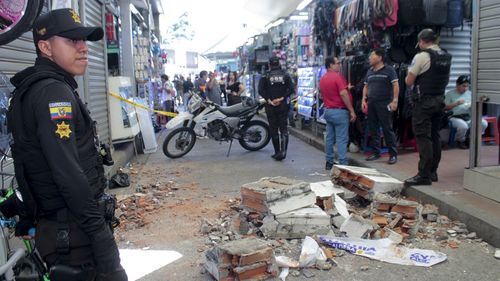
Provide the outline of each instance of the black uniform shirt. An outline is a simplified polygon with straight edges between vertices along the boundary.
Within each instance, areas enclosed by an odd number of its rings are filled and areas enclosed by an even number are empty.
[[[26,92],[22,104],[25,141],[16,144],[17,150],[26,152],[24,164],[25,176],[34,194],[35,199],[42,209],[51,210],[50,201],[62,198],[83,231],[90,236],[101,231],[105,225],[104,218],[98,210],[95,198],[103,189],[103,173],[102,160],[98,157],[93,130],[93,122],[75,91],[77,84],[73,77],[49,59],[43,58],[38,58],[34,66],[19,73],[11,80],[16,87],[20,85],[23,80],[40,71],[49,71],[62,76],[65,82],[54,79],[49,84],[34,92],[34,85]]]
[[[294,91],[294,86],[291,78],[289,74],[279,68],[278,70],[271,70],[267,76],[262,77],[259,83],[259,94],[266,100],[272,100],[283,97],[285,98],[284,103],[288,103],[287,99]]]

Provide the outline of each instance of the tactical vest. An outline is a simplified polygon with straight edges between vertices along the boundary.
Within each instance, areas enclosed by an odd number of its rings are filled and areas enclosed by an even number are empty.
[[[40,145],[35,133],[26,131],[24,123],[30,121],[25,119],[23,108],[23,100],[30,94],[35,94],[42,89],[52,83],[58,83],[62,82],[66,84],[63,77],[52,72],[46,71],[41,71],[25,79],[22,83],[14,92],[10,102],[9,109],[7,114],[8,130],[11,135],[11,147],[14,164],[15,176],[18,183],[18,188],[23,198],[23,204],[27,216],[34,218],[52,214],[61,209],[67,207],[63,198],[60,194],[52,176],[51,172],[48,168],[45,158],[41,152]],[[89,173],[96,174],[92,181],[89,181],[92,191],[96,197],[102,193],[105,187],[106,178],[104,176],[104,170],[102,164],[102,159],[96,150],[90,149],[86,149],[89,150],[85,159],[80,159],[80,165],[87,178]],[[81,100],[77,97],[78,103],[85,121],[95,126],[91,118]],[[34,174],[32,170],[37,167],[36,179],[29,179],[29,174]],[[93,134],[95,142],[98,142],[96,132],[91,130],[90,134]],[[45,185],[38,184],[36,187],[32,185],[32,181],[39,183],[43,183]]]
[[[286,79],[287,73],[284,71],[280,69],[276,70],[273,70],[269,71],[267,76],[268,84],[268,90],[269,96],[273,99],[282,97],[286,95],[287,87],[286,83]]]
[[[428,71],[422,74],[417,77],[416,84],[418,87],[421,95],[426,95],[437,96],[444,95],[447,86],[449,82],[451,65],[452,56],[444,49],[437,51],[431,49],[427,49],[422,51],[429,54],[431,61],[431,65]]]

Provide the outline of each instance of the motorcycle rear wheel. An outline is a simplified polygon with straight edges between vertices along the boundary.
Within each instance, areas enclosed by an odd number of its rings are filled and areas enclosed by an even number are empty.
[[[4,45],[13,41],[19,37],[24,33],[30,30],[34,22],[43,8],[44,0],[0,0],[0,45]]]
[[[257,151],[265,147],[269,143],[270,139],[270,135],[269,128],[268,124],[262,121],[258,120],[251,120],[245,125],[241,129],[242,135],[239,139],[240,145],[245,149],[251,151]]]
[[[163,144],[163,151],[166,156],[173,159],[182,157],[191,151],[196,141],[196,135],[193,129],[188,127],[181,127],[176,129],[175,129],[168,134]],[[178,152],[175,151],[178,150]]]

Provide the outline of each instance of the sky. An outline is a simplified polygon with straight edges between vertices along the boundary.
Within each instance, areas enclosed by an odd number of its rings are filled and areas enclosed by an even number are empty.
[[[297,4],[301,0],[212,0],[208,1],[194,0],[162,0],[164,14],[160,19],[160,29],[163,35],[169,26],[176,22],[184,12],[188,12],[188,19],[192,27],[196,34],[195,38],[190,42],[176,42],[177,47],[182,46],[180,47],[201,53],[216,51],[234,51],[239,46],[243,45],[248,39],[265,31],[264,27],[270,22],[277,18],[278,14],[284,10],[294,10]]]

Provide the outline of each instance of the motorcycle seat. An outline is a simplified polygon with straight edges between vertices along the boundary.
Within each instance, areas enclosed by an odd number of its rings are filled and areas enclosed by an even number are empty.
[[[234,117],[238,116],[242,113],[248,109],[248,107],[246,107],[241,103],[239,103],[234,105],[226,107],[220,106],[218,106],[218,110],[222,112],[225,115],[229,117]]]

